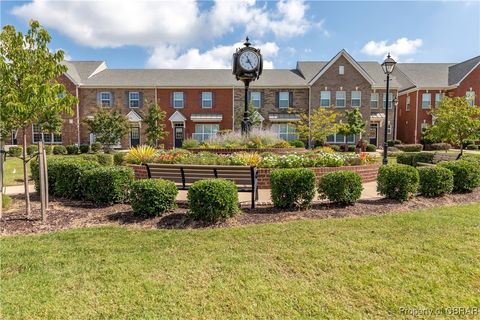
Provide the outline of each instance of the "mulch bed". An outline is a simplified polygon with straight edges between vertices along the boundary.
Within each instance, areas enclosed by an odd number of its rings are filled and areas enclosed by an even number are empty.
[[[39,199],[36,195],[32,197],[32,216],[27,220],[24,210],[23,196],[14,197],[13,206],[3,213],[3,218],[0,222],[0,235],[5,236],[9,235],[42,233],[60,230],[97,226],[126,226],[135,228],[160,229],[212,228],[238,226],[306,219],[315,219],[370,215],[380,215],[403,211],[436,207],[450,205],[480,202],[480,187],[473,192],[466,194],[454,194],[432,199],[419,196],[409,201],[401,203],[387,199],[367,200],[360,200],[355,205],[346,207],[336,205],[325,202],[317,202],[308,210],[283,211],[269,206],[254,209],[244,208],[243,213],[225,221],[212,224],[190,220],[186,215],[187,209],[183,203],[174,211],[155,218],[144,219],[133,216],[131,208],[128,204],[121,204],[103,207],[93,206],[83,202],[52,198],[45,223],[41,220]]]

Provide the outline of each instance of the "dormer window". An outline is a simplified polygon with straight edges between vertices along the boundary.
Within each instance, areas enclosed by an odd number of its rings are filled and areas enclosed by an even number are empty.
[[[342,75],[344,74],[344,66],[342,65],[340,66],[339,67],[339,74]]]

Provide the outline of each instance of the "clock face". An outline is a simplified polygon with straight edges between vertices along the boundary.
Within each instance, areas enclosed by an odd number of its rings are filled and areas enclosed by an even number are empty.
[[[239,60],[240,65],[244,70],[248,71],[252,71],[256,69],[259,63],[259,60],[258,55],[251,51],[245,51],[240,55]]]

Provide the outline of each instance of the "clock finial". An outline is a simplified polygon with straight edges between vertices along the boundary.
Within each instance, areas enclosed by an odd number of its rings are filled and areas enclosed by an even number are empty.
[[[252,44],[249,42],[249,38],[247,35],[246,40],[247,41],[243,44],[247,47],[248,47]]]

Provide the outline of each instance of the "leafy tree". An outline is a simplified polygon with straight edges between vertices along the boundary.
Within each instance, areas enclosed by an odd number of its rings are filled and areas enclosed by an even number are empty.
[[[7,131],[20,129],[23,148],[22,158],[23,162],[25,196],[26,200],[26,215],[30,216],[30,203],[28,187],[27,166],[28,161],[26,151],[27,143],[26,134],[32,124],[44,125],[57,132],[60,128],[58,121],[63,113],[73,114],[73,105],[77,102],[76,98],[68,94],[64,86],[56,81],[59,76],[67,71],[67,67],[59,63],[64,59],[64,53],[60,50],[52,54],[48,48],[51,38],[47,31],[36,21],[31,20],[29,25],[30,27],[26,34],[16,31],[14,27],[10,25],[4,26],[0,35],[0,75],[1,106],[2,134],[5,135]],[[58,119],[54,127],[52,119]]]
[[[252,101],[251,100],[248,106],[249,115],[249,119],[252,127],[259,126],[262,122],[259,112],[256,110]],[[241,123],[243,119],[244,113],[244,109],[243,107],[241,108],[237,108],[235,114],[234,122],[236,128],[240,128],[241,127]]]
[[[338,114],[334,110],[325,108],[317,108],[310,116],[310,120],[308,114],[300,114],[301,120],[296,123],[296,130],[299,135],[300,139],[309,141],[313,140],[316,141],[325,142],[327,137],[335,133],[337,126],[335,122]]]
[[[463,147],[465,142],[469,140],[477,140],[480,136],[480,108],[477,106],[471,106],[465,97],[455,97],[453,98],[445,97],[441,102],[439,106],[430,111],[434,120],[434,124],[428,127],[425,131],[425,135],[427,139],[438,140],[461,146],[461,154],[463,154]]]
[[[110,111],[105,108],[101,108],[91,119],[87,118],[84,121],[88,126],[91,133],[95,134],[96,141],[102,143],[107,153],[111,148],[111,147],[119,142],[126,135],[127,135],[130,129],[128,118],[117,110]]]
[[[363,119],[361,112],[357,109],[351,109],[353,110],[346,111],[344,115],[346,122],[341,123],[337,127],[337,132],[346,136],[350,135],[361,135],[365,130],[366,125]],[[348,150],[348,144],[346,141],[345,146],[345,150]]]
[[[158,147],[158,143],[164,139],[168,132],[165,132],[165,126],[164,121],[166,116],[166,112],[161,110],[157,103],[151,103],[148,108],[148,112],[144,119],[144,123],[146,123],[148,127],[146,129],[147,144],[153,147]]]

